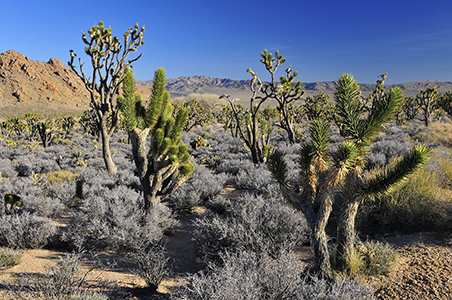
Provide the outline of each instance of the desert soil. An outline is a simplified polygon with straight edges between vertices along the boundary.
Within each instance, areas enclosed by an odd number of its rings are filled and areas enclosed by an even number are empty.
[[[377,299],[412,299],[452,299],[452,235],[433,233],[417,233],[406,235],[388,237],[383,240],[393,246],[398,252],[397,262],[393,270],[389,275],[373,276],[365,280],[374,288]],[[117,264],[115,268],[108,270],[95,270],[88,275],[89,280],[101,280],[110,282],[116,289],[120,288],[125,299],[164,299],[171,292],[171,288],[183,281],[187,273],[194,273],[204,268],[196,259],[196,253],[191,233],[193,229],[192,221],[205,211],[202,207],[198,207],[191,214],[181,216],[181,226],[167,239],[167,254],[173,262],[174,273],[172,277],[163,281],[156,293],[152,294],[146,287],[145,282],[133,273],[133,265],[127,255],[105,252],[100,254],[102,259],[116,260]],[[45,273],[64,253],[52,250],[42,249],[26,250],[22,256],[22,263],[0,273],[0,299],[15,299],[9,290],[8,285],[15,282],[20,274],[28,274],[28,276]],[[312,261],[312,254],[305,249],[300,255],[300,259],[307,264]],[[227,187],[223,192],[223,197],[233,198],[237,197],[239,192]],[[82,262],[82,269],[86,270],[93,262],[89,259]]]

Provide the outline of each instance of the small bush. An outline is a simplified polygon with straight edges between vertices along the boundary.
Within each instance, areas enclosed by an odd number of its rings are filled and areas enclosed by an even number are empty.
[[[142,207],[142,196],[136,192],[123,186],[119,186],[111,190],[100,187],[94,188],[86,194],[81,206],[79,207],[74,216],[77,220],[78,226],[72,228],[65,235],[63,239],[67,241],[75,247],[102,249],[124,250],[136,249],[137,245],[157,243],[162,237],[164,233],[171,230],[179,224],[174,218],[169,208],[163,205],[156,206],[152,211],[147,214]]]
[[[32,172],[32,165],[29,163],[19,162],[15,167],[15,171],[17,172],[19,177],[26,177],[31,176]]]
[[[173,193],[170,199],[175,205],[175,209],[178,211],[190,211],[192,207],[203,204],[204,203],[221,192],[228,178],[227,174],[214,174],[202,166],[197,165],[193,173],[188,180]]]
[[[384,244],[380,242],[374,242],[366,241],[363,246],[360,250],[365,266],[365,273],[369,275],[385,275],[389,273],[392,269],[395,263],[397,256],[397,252],[391,247],[387,244]]]
[[[373,201],[367,201],[361,206],[357,216],[357,224],[361,231],[370,234],[390,231],[407,232],[418,230],[425,230],[444,229],[451,228],[452,216],[452,198],[448,186],[452,181],[450,165],[452,161],[450,154],[436,148],[432,153],[432,157],[427,165],[413,176],[402,186],[397,189],[389,195],[378,197]]]
[[[218,196],[210,200],[206,203],[206,208],[207,208],[216,213],[220,215],[224,214],[231,206],[231,201],[222,197],[223,196]]]
[[[35,216],[23,210],[21,213],[0,216],[0,245],[16,249],[40,248],[46,245],[51,237],[55,235],[56,231],[56,228],[52,220],[47,218]]]
[[[208,213],[195,220],[195,229],[193,238],[196,243],[201,256],[206,262],[212,260],[218,260],[221,253],[228,252],[234,253],[245,251],[276,254],[284,249],[293,247],[302,244],[307,240],[308,232],[304,217],[299,213],[287,206],[287,204],[280,199],[265,199],[260,196],[248,196],[238,199],[232,206],[231,212],[223,215],[219,215],[212,213]]]
[[[184,284],[176,288],[171,298],[177,300],[220,299],[237,300],[250,299],[298,299],[302,300],[345,299],[374,299],[372,290],[354,280],[346,279],[335,279],[331,284],[324,280],[308,276],[303,276],[303,270],[299,262],[293,253],[289,252],[282,253],[278,257],[273,257],[266,254],[260,256],[254,253],[245,252],[238,254],[221,254],[221,265],[210,265],[209,271],[191,275]]]
[[[12,267],[16,265],[20,264],[22,252],[8,248],[2,248],[4,247],[0,248],[0,270],[4,270]]]
[[[154,290],[156,290],[165,277],[169,277],[171,275],[171,271],[170,267],[169,260],[162,251],[162,249],[158,249],[157,247],[153,247],[147,250],[143,248],[138,249],[133,252],[132,257],[137,262],[137,267],[134,271],[134,273],[141,277],[145,281],[148,286]]]

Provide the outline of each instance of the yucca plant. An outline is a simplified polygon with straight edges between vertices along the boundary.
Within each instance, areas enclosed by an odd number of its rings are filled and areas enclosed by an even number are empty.
[[[399,108],[403,97],[401,89],[393,89],[387,94],[382,87],[382,83],[378,83],[368,112],[362,110],[359,87],[352,75],[345,74],[337,81],[335,96],[335,120],[342,134],[346,138],[335,153],[329,153],[330,125],[325,119],[316,119],[311,122],[309,133],[311,142],[301,145],[299,163],[301,171],[299,180],[296,185],[290,185],[287,181],[288,170],[283,155],[276,151],[269,159],[268,165],[273,176],[279,184],[284,198],[297,209],[304,213],[312,232],[311,238],[313,243],[317,271],[324,277],[332,276],[325,230],[332,208],[333,194],[336,188],[341,188],[344,199],[337,230],[337,267],[344,270],[347,253],[352,253],[356,247],[355,218],[359,205],[365,198],[389,193],[402,183],[411,175],[426,163],[429,157],[429,150],[423,146],[416,146],[393,167],[386,169],[370,178],[364,177],[364,170],[369,152],[369,148],[375,136],[381,132],[383,124],[391,120]]]
[[[143,187],[145,202],[144,206],[147,211],[158,204],[162,199],[172,194],[188,177],[194,171],[194,165],[189,162],[190,158],[187,145],[182,143],[181,133],[186,122],[188,113],[186,108],[180,109],[176,117],[172,117],[173,107],[170,100],[170,93],[165,90],[166,74],[163,68],[158,68],[155,73],[152,92],[148,108],[143,107],[141,96],[135,94],[135,80],[132,71],[127,70],[125,76],[123,96],[118,98],[120,108],[124,115],[124,126],[128,130],[132,145],[132,151],[139,178]],[[146,140],[149,135],[151,139],[150,150],[146,150]]]

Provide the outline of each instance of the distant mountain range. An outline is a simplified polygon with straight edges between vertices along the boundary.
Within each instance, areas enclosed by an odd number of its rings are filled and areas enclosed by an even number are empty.
[[[19,115],[23,113],[35,111],[44,114],[62,114],[72,112],[78,113],[88,108],[90,99],[83,83],[75,73],[58,59],[51,58],[48,62],[33,61],[24,55],[12,50],[0,54],[0,114],[6,115],[10,114]],[[218,97],[223,94],[228,94],[241,100],[237,103],[246,103],[251,95],[249,88],[250,80],[238,80],[215,78],[204,76],[194,76],[190,77],[186,76],[167,80],[167,89],[171,94],[173,100],[183,100],[201,98],[211,101],[218,101]],[[430,81],[419,81],[393,85],[385,85],[386,88],[401,87],[404,91],[405,96],[415,96],[420,90],[424,90],[429,87],[437,87],[441,95],[452,89],[452,82]],[[314,94],[323,91],[330,96],[334,94],[335,82],[314,82],[312,83],[303,83],[302,88],[309,94]],[[149,98],[152,85],[152,81],[137,81],[136,85],[137,92],[141,93],[145,101]],[[375,89],[375,84],[360,84],[363,95],[367,95]]]
[[[171,93],[172,97],[186,97],[191,94],[215,94],[217,95],[228,94],[236,98],[245,97],[246,100],[251,94],[249,87],[251,80],[235,80],[229,79],[213,78],[206,76],[198,76],[186,77],[186,76],[167,80],[167,90]],[[395,87],[399,87],[404,90],[404,96],[414,96],[423,90],[436,87],[441,95],[452,89],[452,82],[432,81],[418,81],[398,84],[385,85],[386,90]],[[335,86],[335,82],[329,81],[327,82],[322,82],[302,83],[302,89],[306,91],[306,94],[310,95],[318,93],[322,91],[331,96],[334,94]],[[360,84],[360,89],[364,95],[370,94],[375,88],[375,83],[371,84]],[[137,81],[137,86],[152,87],[152,80],[148,81]]]

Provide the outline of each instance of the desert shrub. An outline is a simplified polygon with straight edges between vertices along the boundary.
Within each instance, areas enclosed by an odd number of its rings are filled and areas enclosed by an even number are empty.
[[[230,200],[226,199],[221,196],[217,196],[212,199],[209,200],[206,204],[206,208],[220,215],[225,213],[230,208],[232,204]]]
[[[372,275],[386,275],[391,271],[394,266],[397,256],[397,251],[393,249],[390,245],[379,242],[366,241],[360,249],[365,265],[365,274]]]
[[[231,177],[229,182],[237,188],[242,189],[249,189],[253,190],[257,193],[262,193],[269,194],[269,186],[273,185],[274,182],[270,172],[266,166],[261,164],[262,165],[253,165],[247,168],[241,169],[236,176]]]
[[[75,247],[82,247],[100,249],[127,250],[135,248],[137,245],[157,243],[162,237],[165,232],[171,230],[178,225],[169,208],[160,204],[153,210],[147,214],[142,208],[142,198],[140,194],[124,186],[120,186],[110,189],[99,186],[96,188],[92,188],[86,194],[82,204],[76,212],[74,212],[74,216],[77,220],[77,226],[72,228],[63,236],[63,240],[68,242]]]
[[[34,212],[37,216],[50,217],[57,217],[60,215],[73,199],[75,191],[75,187],[74,183],[51,184],[36,185],[31,177],[18,177],[0,182],[0,196],[3,196],[7,193],[19,196],[23,204],[23,208]]]
[[[373,299],[373,291],[353,280],[347,279],[337,279],[330,284],[325,280],[303,275],[303,270],[295,255],[291,252],[285,252],[275,258],[267,254],[260,255],[250,252],[245,252],[236,254],[221,254],[222,263],[218,265],[211,264],[208,271],[189,276],[185,283],[175,289],[175,293],[171,295],[171,299],[188,299],[192,300],[203,299],[226,299],[230,300],[257,299],[294,299],[317,300],[326,299],[330,300],[337,299]]]
[[[55,159],[41,159],[37,157],[33,160],[32,164],[32,168],[33,172],[37,174],[44,173],[59,171],[62,170]]]
[[[198,165],[188,180],[183,184],[171,195],[170,199],[175,205],[175,209],[179,211],[190,211],[192,207],[203,204],[208,200],[220,193],[229,177],[225,174],[214,174],[202,166]]]
[[[142,278],[151,289],[156,290],[165,277],[169,277],[171,274],[171,266],[168,258],[163,252],[161,247],[153,247],[149,249],[141,248],[136,250],[132,253],[132,257],[137,264],[137,268],[134,269],[133,272]]]
[[[16,172],[19,177],[27,177],[31,176],[32,172],[32,165],[31,163],[19,161],[20,162],[16,163],[14,167]]]
[[[44,217],[36,216],[25,211],[21,211],[23,212],[10,215],[4,215],[0,216],[0,245],[16,249],[40,248],[48,244],[50,238],[56,234],[56,228],[52,220]]]
[[[77,196],[76,192],[76,188],[77,182],[81,181],[79,180],[74,181],[70,182],[65,181],[60,184],[50,184],[45,187],[46,192],[48,196],[55,202],[59,201],[64,207],[69,207],[73,205],[74,201],[74,197]]]
[[[44,194],[37,196],[28,194],[21,197],[24,204],[24,208],[33,211],[36,216],[51,218],[59,217],[63,213],[67,206],[60,201],[60,199],[56,198],[49,197]]]
[[[2,270],[10,268],[16,265],[20,264],[22,252],[20,251],[9,248],[5,248],[1,247],[0,250],[0,270]]]
[[[397,127],[393,126],[387,130],[385,134],[380,135],[375,138],[371,153],[368,158],[368,164],[370,168],[376,165],[381,166],[387,164],[395,157],[401,156],[409,152],[412,147],[415,146],[413,142],[408,141],[409,135]]]
[[[275,254],[283,250],[306,242],[308,234],[304,217],[299,213],[289,207],[280,199],[271,198],[266,200],[261,196],[254,196],[248,195],[239,199],[232,205],[231,212],[227,214],[221,215],[209,212],[195,220],[194,224],[196,228],[193,234],[199,253],[204,261],[214,260],[218,260],[221,253],[228,252],[235,252],[250,251],[258,253],[268,253]]]
[[[385,244],[380,242],[367,241],[361,244],[350,253],[347,253],[345,259],[346,263],[345,274],[350,277],[354,277],[358,275],[386,275],[391,271],[395,264],[397,256],[397,251],[392,248],[389,244]]]
[[[2,177],[13,178],[17,176],[18,174],[18,173],[15,169],[12,163],[9,159],[0,159],[0,173]]]

